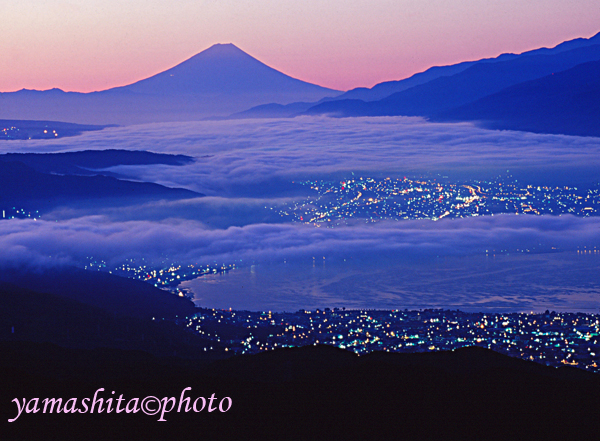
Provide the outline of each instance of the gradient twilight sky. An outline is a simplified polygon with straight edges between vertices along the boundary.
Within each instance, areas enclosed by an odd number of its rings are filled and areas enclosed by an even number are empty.
[[[580,37],[590,37],[600,30],[600,5],[597,0],[255,0],[143,0],[0,0],[2,24],[0,28],[0,91],[14,91],[22,88],[45,89],[56,87],[70,91],[94,91],[131,83],[165,70],[216,43],[233,43],[259,60],[291,76],[328,87],[345,90],[360,86],[369,87],[382,81],[404,78],[431,66],[496,56],[504,52],[521,52],[542,46],[551,47],[565,40]]]

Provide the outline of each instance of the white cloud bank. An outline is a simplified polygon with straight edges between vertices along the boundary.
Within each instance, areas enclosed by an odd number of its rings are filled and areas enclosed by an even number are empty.
[[[394,117],[330,119],[325,117],[303,117],[293,119],[271,120],[208,121],[131,126],[87,133],[79,137],[61,139],[53,141],[17,141],[3,144],[3,148],[13,151],[41,152],[113,148],[184,154],[199,158],[195,163],[184,167],[154,166],[117,167],[113,170],[141,179],[173,186],[181,186],[213,196],[229,196],[243,192],[244,186],[259,185],[265,187],[272,183],[323,175],[356,172],[400,175],[433,171],[445,174],[459,173],[482,176],[509,170],[528,176],[533,172],[544,171],[547,179],[556,174],[569,179],[580,177],[582,172],[600,168],[600,138],[534,134],[521,132],[483,130],[468,124],[431,124],[417,118]]]
[[[324,256],[335,260],[349,257],[374,261],[381,260],[408,259],[431,256],[482,254],[487,250],[508,250],[513,252],[517,249],[534,251],[554,247],[564,250],[572,250],[579,246],[600,246],[600,218],[550,217],[504,215],[498,216],[468,218],[459,220],[384,222],[366,225],[361,223],[330,229],[300,224],[257,224],[221,229],[212,229],[195,220],[169,219],[157,222],[149,221],[114,222],[103,216],[82,217],[59,222],[24,220],[17,219],[0,222],[0,263],[7,265],[19,263],[51,263],[62,262],[80,264],[89,256],[106,260],[114,264],[121,263],[127,258],[141,258],[160,260],[165,257],[184,263],[227,263],[237,260],[267,262],[310,259],[315,256]]]

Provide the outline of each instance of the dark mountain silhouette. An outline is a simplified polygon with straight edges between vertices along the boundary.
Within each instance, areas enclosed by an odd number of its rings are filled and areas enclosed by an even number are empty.
[[[38,439],[50,433],[58,439],[79,439],[84,432],[87,439],[186,439],[200,435],[207,439],[458,439],[592,439],[600,428],[598,396],[600,385],[597,375],[570,368],[555,369],[516,359],[475,347],[448,352],[405,354],[375,353],[360,357],[333,347],[321,346],[282,349],[249,356],[241,356],[211,363],[191,362],[176,357],[160,358],[143,352],[112,349],[69,349],[46,343],[31,343],[20,341],[1,341],[0,368],[3,372],[2,414],[14,419],[18,410],[12,398],[35,397],[92,398],[99,387],[98,397],[114,399],[112,412],[99,414],[23,413],[16,422],[5,425],[4,436],[8,439]],[[122,394],[124,407],[129,400],[148,396],[175,397],[173,411],[165,414],[166,422],[158,422],[160,415],[149,416],[142,413],[115,413],[116,399]],[[231,397],[232,405],[228,412],[187,412],[176,412],[183,389],[186,397],[210,397],[215,394],[214,408],[225,397]]]
[[[329,93],[337,94],[334,90],[328,89],[290,77],[268,66],[254,58],[232,44],[217,44],[166,71],[124,87],[110,89],[111,93],[127,91],[133,93],[151,95],[194,95],[231,94],[235,97],[251,94],[281,97],[282,101],[288,102],[296,100],[300,96],[306,95],[320,98]]]
[[[443,76],[451,76],[461,72],[476,64],[503,62],[524,56],[535,55],[551,55],[583,47],[600,44],[600,32],[591,38],[579,38],[572,40],[566,41],[552,48],[542,48],[529,51],[519,54],[506,53],[494,58],[489,58],[473,61],[469,61],[447,66],[435,66],[428,69],[423,72],[417,73],[408,78],[402,80],[382,82],[370,88],[358,88],[350,90],[335,98],[335,100],[350,99],[356,99],[366,101],[377,101],[393,94],[430,81]]]
[[[415,89],[416,98],[412,97],[411,92],[407,92],[406,103],[391,105],[387,103],[365,104],[364,102],[380,101],[393,94],[405,91],[438,80],[438,83],[433,83],[433,105],[439,105],[438,99],[449,101],[443,96],[448,93],[453,93],[451,99],[462,99],[462,91],[452,92],[456,85],[449,83],[450,92],[445,91],[446,84],[442,78],[452,77],[478,65],[501,63],[537,55],[550,56],[579,49],[583,49],[600,44],[600,33],[590,38],[580,38],[564,42],[553,48],[541,48],[518,54],[503,54],[497,57],[465,62],[447,66],[435,66],[402,80],[382,82],[370,88],[356,88],[332,98],[327,97],[314,104],[298,102],[283,106],[274,104],[262,105],[231,115],[231,118],[262,118],[293,117],[304,113],[315,114],[328,114],[334,116],[370,116],[403,114],[412,115],[426,115],[431,104],[427,89]],[[583,58],[569,61],[566,65],[556,66],[555,70],[559,71],[589,60],[583,50]],[[539,77],[551,72],[545,71],[536,74],[529,66],[529,74]],[[467,75],[464,82],[468,83],[473,78]],[[511,84],[521,79],[510,79]],[[424,98],[429,101],[423,103],[418,102]],[[596,54],[590,57],[595,60]],[[477,76],[479,71],[473,71]],[[497,75],[503,75],[501,70]],[[481,81],[476,78],[476,84]]]
[[[105,171],[100,172],[96,170],[121,165],[145,165],[160,164],[178,166],[191,163],[194,159],[188,156],[182,155],[162,154],[145,151],[138,151],[110,149],[106,150],[93,150],[59,153],[8,153],[0,155],[0,161],[17,161],[23,163],[39,172],[45,173],[86,175],[109,174]]]
[[[309,109],[306,114],[328,114],[334,116],[380,116],[389,115],[422,116],[428,117],[452,108],[475,101],[513,85],[569,69],[584,62],[600,60],[600,44],[555,53],[527,55],[517,57],[511,60],[499,62],[476,64],[457,74],[447,77],[440,77],[429,82],[391,95],[379,101],[366,102],[361,100],[345,100],[324,102]]]
[[[21,162],[0,160],[0,184],[2,188],[0,195],[0,206],[16,206],[40,211],[61,205],[76,204],[80,206],[84,203],[99,205],[154,199],[178,199],[199,197],[204,195],[185,189],[168,188],[158,184],[120,180],[110,176],[96,175],[92,176],[60,175],[39,172]]]
[[[100,309],[106,313],[118,316],[133,317],[150,319],[154,317],[159,318],[173,318],[177,315],[182,316],[195,313],[195,305],[186,297],[180,297],[141,281],[118,276],[105,272],[90,271],[66,266],[43,269],[19,268],[3,268],[0,274],[0,282],[8,283],[23,289],[65,298]]]
[[[89,124],[125,124],[150,122],[195,120],[210,116],[226,115],[258,105],[274,102],[284,104],[299,101],[317,101],[326,96],[337,96],[340,92],[295,79],[267,66],[244,52],[232,44],[217,44],[168,70],[130,85],[92,93],[64,92],[58,89],[43,91],[22,90],[17,92],[0,94],[0,117],[15,119],[57,119]]]
[[[96,292],[104,300],[100,306],[91,305],[86,292],[84,296],[73,293],[72,287],[66,285],[68,295],[81,299],[80,301],[61,294],[65,291],[58,290],[58,294],[32,291],[6,282],[0,282],[0,340],[13,339],[17,341],[49,342],[65,347],[85,348],[106,347],[141,350],[160,355],[172,355],[175,350],[182,357],[197,358],[205,354],[204,347],[214,347],[216,343],[207,341],[197,334],[191,333],[169,320],[163,320],[163,313],[167,317],[190,314],[193,310],[185,300],[179,299],[179,302],[169,302],[167,296],[174,296],[168,293],[157,294],[152,290],[129,283],[121,285],[115,281],[110,287],[113,291],[108,293]],[[143,303],[133,316],[124,314],[129,310],[123,306],[131,302]],[[68,276],[67,272],[60,270],[60,276]],[[47,290],[48,286],[43,286],[42,290]],[[156,320],[151,319],[148,314],[152,315]]]
[[[534,80],[518,84],[469,104],[436,115],[433,119],[439,121],[464,121],[469,120],[478,121],[483,125],[490,128],[519,130],[535,132],[590,136],[600,136],[600,60],[579,65],[571,69]]]
[[[554,368],[500,354],[477,346],[453,351],[406,354],[379,352],[362,355],[323,345],[279,349],[258,354],[228,357],[223,347],[211,343],[215,351],[203,351],[204,340],[167,320],[149,320],[149,316],[164,317],[185,316],[196,312],[191,302],[153,288],[145,283],[108,274],[65,268],[55,268],[44,271],[3,270],[0,275],[0,367],[2,374],[0,408],[7,419],[18,415],[13,399],[50,398],[93,398],[95,391],[104,401],[104,413],[25,413],[12,423],[3,422],[4,439],[42,439],[49,433],[58,439],[80,439],[83,432],[87,439],[187,439],[200,433],[206,439],[371,439],[475,439],[483,434],[491,439],[583,439],[599,433],[600,380],[597,374],[570,367]],[[216,397],[215,408],[223,397],[231,397],[232,405],[228,412],[170,412],[165,415],[166,422],[158,423],[159,415],[116,412],[116,399],[123,393],[123,408],[130,399],[150,396],[179,398],[186,387],[185,397]],[[106,398],[113,398],[113,411],[108,414]]]

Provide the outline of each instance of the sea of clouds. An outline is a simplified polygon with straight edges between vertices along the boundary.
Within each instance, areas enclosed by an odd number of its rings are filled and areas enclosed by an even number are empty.
[[[171,218],[160,221],[111,221],[108,217],[99,215],[74,218],[58,222],[42,220],[15,220],[0,222],[0,262],[6,265],[14,262],[39,264],[56,261],[81,265],[90,256],[101,258],[114,265],[131,258],[159,261],[167,257],[176,261],[195,264],[230,263],[239,260],[258,262],[294,261],[324,256],[330,259],[354,258],[359,259],[387,259],[393,261],[431,256],[438,256],[498,253],[502,250],[538,252],[555,249],[572,251],[591,245],[600,247],[600,218],[581,219],[571,216],[544,217],[507,215],[469,218],[436,222],[421,220],[396,222],[386,221],[373,224],[356,223],[335,228],[319,228],[312,225],[286,223],[254,224],[239,227],[213,228],[200,221]]]
[[[243,120],[153,124],[113,128],[87,133],[78,137],[53,140],[15,141],[2,147],[8,151],[33,152],[52,152],[91,149],[126,149],[190,155],[198,159],[195,163],[183,167],[159,166],[122,166],[111,169],[127,176],[171,186],[185,187],[212,196],[254,195],[258,192],[273,193],[278,185],[293,180],[331,176],[349,176],[351,172],[382,175],[421,175],[425,172],[483,178],[495,176],[508,170],[517,177],[553,180],[556,176],[565,181],[577,180],[583,174],[600,167],[600,142],[599,138],[536,134],[521,132],[483,130],[468,124],[432,124],[418,118],[396,117],[335,119],[323,117],[302,117],[282,120]]]
[[[309,179],[345,179],[350,176],[446,176],[457,179],[487,179],[509,171],[519,180],[536,183],[592,181],[600,165],[600,138],[483,130],[468,124],[432,124],[418,118],[389,117],[332,119],[303,117],[283,120],[241,120],[154,124],[112,128],[71,138],[6,142],[0,146],[3,152],[56,152],[92,149],[125,149],[189,155],[197,159],[186,166],[117,166],[110,170],[130,179],[154,182],[173,187],[184,187],[204,194],[208,197],[176,201],[154,201],[134,206],[105,208],[61,207],[37,220],[13,220],[0,222],[0,264],[45,266],[65,263],[80,265],[92,256],[116,265],[127,259],[140,258],[157,262],[166,258],[185,264],[302,261],[317,256],[332,259],[356,258],[385,265],[422,257],[480,255],[501,250],[538,252],[554,249],[569,251],[600,245],[600,218],[578,218],[571,216],[506,215],[437,221],[383,221],[372,224],[358,221],[333,229],[287,222],[269,209],[299,196],[292,182]]]

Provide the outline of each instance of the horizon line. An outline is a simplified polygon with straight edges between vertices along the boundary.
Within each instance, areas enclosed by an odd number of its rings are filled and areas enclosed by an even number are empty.
[[[519,53],[513,52],[503,52],[477,59],[466,59],[448,64],[433,64],[422,70],[416,71],[405,77],[379,81],[371,86],[355,86],[346,90],[342,89],[337,89],[302,79],[292,74],[287,73],[275,68],[255,57],[231,41],[226,43],[214,43],[202,50],[192,55],[188,56],[181,61],[165,69],[160,71],[124,84],[115,85],[104,89],[86,90],[66,90],[56,86],[45,89],[30,88],[24,87],[20,89],[12,90],[2,90],[0,93],[15,93],[24,91],[39,92],[46,92],[55,90],[65,93],[72,93],[87,94],[103,92],[114,89],[128,86],[163,73],[184,63],[216,46],[232,46],[247,55],[272,69],[298,80],[336,91],[340,91],[344,93],[356,89],[371,89],[377,85],[384,83],[404,80],[435,67],[442,67],[451,66],[462,63],[497,58],[503,55],[520,55],[534,50],[543,49],[551,49],[559,45],[569,41],[580,40],[589,40],[600,35],[600,30],[594,34],[588,37],[584,36],[562,41],[554,46],[546,46],[536,47]]]

